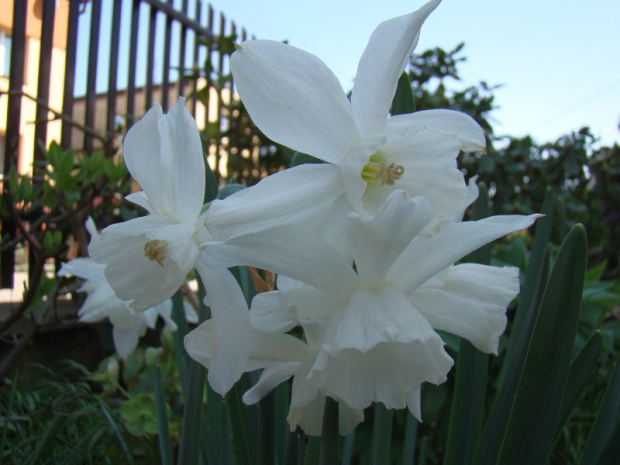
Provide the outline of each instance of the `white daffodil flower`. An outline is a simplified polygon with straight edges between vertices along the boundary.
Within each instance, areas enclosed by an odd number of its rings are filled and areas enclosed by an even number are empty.
[[[258,381],[243,397],[244,404],[251,405],[259,401],[281,383],[293,377],[290,407],[288,419],[291,431],[295,430],[298,425],[309,435],[317,436],[321,434],[325,400],[326,396],[320,392],[318,384],[308,379],[308,374],[320,351],[320,346],[325,327],[321,322],[302,322],[305,329],[305,342],[285,332],[301,322],[295,316],[294,308],[285,309],[275,318],[266,317],[256,310],[251,311],[252,331],[250,338],[250,354],[243,367],[243,371],[263,370]],[[185,339],[185,346],[189,355],[208,369],[212,369],[213,352],[216,348],[217,334],[211,320],[207,321],[189,333]],[[348,435],[357,424],[363,421],[363,410],[349,408],[344,401],[339,403],[339,430],[342,435]]]
[[[98,322],[108,318],[113,327],[113,339],[115,348],[119,355],[124,359],[134,352],[139,340],[146,332],[147,328],[154,329],[158,316],[162,317],[169,331],[176,331],[177,327],[171,317],[172,304],[169,299],[151,308],[139,313],[134,312],[126,301],[119,299],[107,282],[104,271],[106,266],[95,262],[89,258],[76,258],[62,265],[58,275],[63,276],[73,275],[84,280],[78,291],[87,293],[87,297],[78,313],[80,321],[90,323]],[[186,305],[185,312],[187,320],[192,323],[196,323],[198,319],[196,314],[191,305]]]
[[[425,195],[435,211],[434,221],[441,222],[453,214],[455,205],[461,205],[468,194],[462,173],[457,169],[455,160],[460,151],[484,151],[485,139],[482,129],[472,118],[460,112],[448,110],[430,110],[389,117],[389,111],[399,78],[418,41],[421,25],[441,1],[432,0],[414,13],[385,21],[373,33],[360,61],[350,102],[332,71],[319,58],[297,48],[274,41],[254,40],[242,43],[232,56],[230,66],[240,96],[255,124],[271,139],[297,151],[310,154],[329,163],[297,166],[268,177],[255,186],[213,204],[209,228],[216,237],[223,239],[237,234],[240,227],[246,231],[251,221],[254,228],[271,227],[275,219],[286,222],[293,214],[298,218],[312,216],[311,225],[320,230],[329,241],[339,245],[344,215],[353,210],[363,217],[373,216],[393,189],[405,190],[411,197]]]
[[[453,265],[459,259],[488,242],[531,225],[539,215],[521,216],[497,216],[474,222],[444,222],[434,234],[419,235],[433,220],[433,208],[422,196],[411,199],[404,191],[394,191],[374,217],[366,218],[354,213],[348,216],[347,238],[350,243],[354,264],[315,234],[299,229],[282,227],[271,231],[267,240],[265,234],[251,234],[230,239],[227,243],[206,244],[202,252],[230,264],[243,263],[276,272],[307,284],[258,295],[251,306],[277,329],[279,316],[291,305],[295,305],[300,321],[324,321],[326,328],[319,353],[307,375],[323,394],[345,402],[351,408],[360,410],[375,402],[382,402],[389,408],[409,407],[413,414],[419,417],[419,388],[422,382],[442,383],[453,363],[434,328],[445,330],[466,338],[482,351],[496,352],[498,338],[505,328],[505,308],[519,291],[518,270],[477,265]]]
[[[96,262],[107,265],[104,273],[115,293],[136,311],[141,311],[159,304],[173,295],[185,280],[189,272],[196,268],[205,286],[214,321],[220,332],[229,336],[218,341],[224,349],[218,351],[219,357],[211,376],[221,369],[226,372],[211,384],[221,395],[228,390],[243,372],[232,373],[228,366],[236,366],[247,357],[246,333],[250,331],[248,311],[241,289],[226,267],[211,267],[199,259],[199,244],[211,239],[205,223],[209,211],[202,213],[205,189],[205,165],[199,133],[194,120],[184,105],[185,98],[179,98],[168,114],[164,115],[158,103],[127,132],[124,144],[124,158],[129,171],[143,190],[127,196],[128,200],[146,209],[149,215],[106,227],[100,234],[92,237],[88,252]]]

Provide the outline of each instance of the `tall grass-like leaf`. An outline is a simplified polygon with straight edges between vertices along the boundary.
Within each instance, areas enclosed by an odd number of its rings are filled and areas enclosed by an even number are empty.
[[[415,109],[414,96],[410,80],[405,70],[401,75],[398,81],[396,91],[392,103],[391,113],[393,116],[403,114],[412,113]]]
[[[415,449],[417,436],[418,420],[407,410],[407,416],[405,432],[405,436],[403,448],[403,453],[401,461],[401,465],[413,465],[414,461]]]
[[[620,421],[617,421],[615,427],[608,440],[596,464],[597,465],[617,465],[620,461]]]
[[[159,442],[162,465],[173,465],[172,450],[170,439],[168,421],[161,370],[159,366],[155,370],[153,378],[154,380],[154,392]]]
[[[562,405],[556,430],[556,440],[560,436],[563,426],[569,418],[572,410],[592,374],[600,353],[602,345],[602,336],[600,332],[596,331],[590,337],[572,360],[569,373],[568,382]]]
[[[543,206],[544,218],[538,219],[534,237],[533,246],[525,278],[525,282],[521,290],[519,304],[517,308],[500,377],[498,392],[480,436],[476,457],[474,461],[477,465],[496,465],[498,457],[512,407],[521,372],[542,296],[547,283],[550,250],[548,244],[551,233],[553,208],[553,197],[547,192]]]
[[[132,455],[129,451],[127,444],[110,414],[107,407],[103,401],[99,399],[99,404],[103,413],[111,427],[125,455],[127,463],[132,464],[134,463]]]
[[[534,328],[502,447],[499,463],[503,465],[532,465],[545,464],[553,447],[556,429],[568,378],[570,364],[577,326],[586,265],[586,235],[583,226],[577,225],[571,229],[560,250],[542,300],[539,313]]]
[[[348,465],[351,463],[353,455],[353,450],[355,443],[355,438],[356,434],[355,429],[345,438],[342,450],[341,459],[341,463],[344,465]]]
[[[250,389],[252,384],[249,377],[250,373],[244,373],[241,378],[233,387],[225,397],[225,405],[227,410],[231,428],[231,437],[234,450],[237,459],[240,464],[254,464],[257,460],[258,413],[257,415],[257,405],[247,406],[242,402],[243,393]]]
[[[207,384],[206,388],[207,396],[207,409],[206,418],[203,418],[203,424],[204,432],[201,439],[202,443],[202,447],[209,464],[213,463],[220,464],[233,464],[233,443],[231,433],[230,423],[224,399]]]
[[[382,403],[376,402],[373,408],[374,417],[372,437],[372,441],[373,465],[380,465],[389,463],[393,417],[393,409],[387,409]]]
[[[172,333],[175,355],[181,383],[184,393],[185,398],[187,399],[189,382],[189,357],[185,351],[183,339],[189,331],[189,327],[187,323],[183,302],[183,297],[180,290],[172,296],[172,318],[177,326],[177,330]]]
[[[322,431],[320,442],[319,465],[339,465],[339,403],[330,397],[326,397],[323,416]]]
[[[615,427],[617,434],[618,415],[620,408],[620,361],[616,359],[616,364],[601,405],[596,418],[589,435],[582,455],[580,461],[580,465],[585,465],[596,464],[599,460],[606,443],[613,436]]]
[[[459,345],[459,350],[456,365],[456,378],[444,461],[444,465],[467,465],[471,463],[475,454],[477,441],[482,425],[486,391],[488,356],[475,348],[467,340],[461,339]],[[490,216],[488,192],[484,184],[479,184],[479,197],[474,203],[472,209],[472,220],[479,220]],[[491,255],[490,243],[471,253],[468,259],[473,262],[486,265],[490,265]]]
[[[259,465],[271,465],[275,463],[275,419],[276,393],[272,391],[258,403],[258,436],[257,453],[258,459],[256,463]]]

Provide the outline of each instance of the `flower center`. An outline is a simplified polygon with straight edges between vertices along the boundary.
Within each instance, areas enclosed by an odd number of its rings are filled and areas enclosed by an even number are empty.
[[[164,267],[163,260],[165,260],[167,256],[167,242],[164,240],[151,240],[146,242],[144,246],[144,255],[150,260],[155,262],[162,267]]]
[[[397,165],[393,162],[388,165],[384,162],[372,161],[373,156],[363,169],[361,175],[366,182],[370,184],[376,184],[380,182],[381,186],[386,185],[393,186],[397,180],[401,178],[405,171],[404,167],[401,165]]]

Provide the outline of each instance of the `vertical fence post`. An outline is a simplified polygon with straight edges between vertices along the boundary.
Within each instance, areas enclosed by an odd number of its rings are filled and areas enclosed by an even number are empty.
[[[9,82],[9,91],[7,109],[7,118],[5,148],[4,171],[5,179],[13,166],[17,167],[18,163],[21,114],[21,104],[22,96],[20,95],[24,81],[24,73],[26,37],[27,2],[14,2],[13,9],[13,28],[11,44],[11,60]],[[13,249],[7,249],[0,254],[0,287],[12,289],[14,285],[14,275],[15,255]],[[11,218],[2,218],[2,237],[15,237],[17,227]],[[7,191],[7,182],[2,186],[5,194]],[[10,197],[5,195],[4,198],[6,202],[11,202]]]

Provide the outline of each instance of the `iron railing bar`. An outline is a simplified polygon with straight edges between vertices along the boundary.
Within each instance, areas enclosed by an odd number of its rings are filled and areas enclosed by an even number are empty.
[[[69,3],[69,10],[65,62],[64,77],[63,96],[62,113],[70,118],[73,116],[75,73],[77,54],[77,38],[79,11],[79,2],[73,1]],[[69,149],[72,145],[72,130],[73,126],[66,121],[63,120],[61,131],[61,143],[64,150]]]
[[[96,99],[96,86],[98,62],[101,15],[101,0],[93,0],[91,6],[90,41],[89,45],[88,62],[87,84],[85,101],[86,101],[84,125],[88,127],[95,127]],[[93,150],[93,139],[89,134],[85,134],[84,141],[84,152],[90,154]]]
[[[110,64],[108,82],[108,91],[106,121],[106,129],[110,137],[115,133],[115,116],[117,112],[117,88],[118,74],[121,16],[122,0],[114,0],[111,29],[110,50]],[[106,150],[111,150],[113,147],[106,147]]]
[[[53,38],[54,32],[55,0],[44,0],[43,7],[41,25],[41,35],[38,74],[37,91],[37,98],[47,105],[49,104]],[[45,106],[37,104],[35,120],[36,120],[35,129],[34,160],[40,160],[44,158],[43,149],[37,141],[41,141],[43,145],[46,145],[47,139],[47,123],[40,122],[47,120],[47,110]]]

